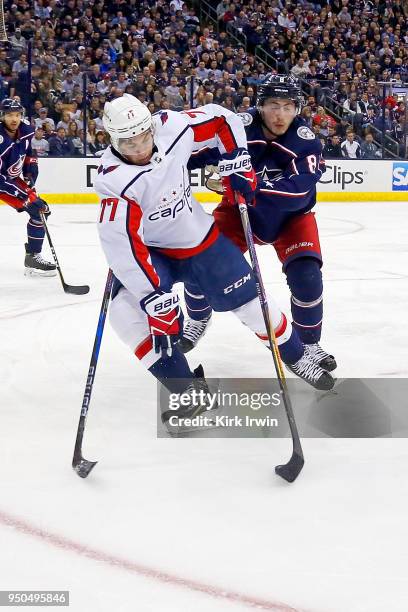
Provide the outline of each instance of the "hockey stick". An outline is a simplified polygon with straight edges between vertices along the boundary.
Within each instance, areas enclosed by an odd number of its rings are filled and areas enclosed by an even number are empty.
[[[110,269],[107,278],[96,332],[85,389],[80,416],[75,445],[72,463],[73,468],[81,478],[86,478],[97,463],[84,459],[82,455],[82,445],[85,427],[93,386],[101,343],[110,299],[113,280],[113,274]]]
[[[267,300],[255,247],[252,230],[249,219],[246,201],[240,194],[236,193],[236,199],[239,209],[245,237],[249,252],[256,284],[259,299],[273,359],[279,383],[280,391],[290,428],[292,439],[293,449],[291,458],[287,464],[279,465],[275,467],[275,472],[284,479],[289,482],[293,482],[297,477],[302,469],[304,464],[304,457],[291,402],[286,382],[285,376],[273,327],[271,323]]]
[[[87,285],[76,286],[67,284],[64,279],[62,273],[61,269],[52,241],[46,221],[44,213],[40,210],[40,215],[45,231],[58,273],[65,293],[73,294],[78,295],[83,295],[88,293],[91,288]]]

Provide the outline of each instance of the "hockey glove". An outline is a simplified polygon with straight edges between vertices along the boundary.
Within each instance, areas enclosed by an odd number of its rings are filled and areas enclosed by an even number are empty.
[[[155,353],[161,353],[162,358],[165,359],[172,356],[172,344],[176,342],[182,330],[183,320],[183,315],[179,303],[179,299],[178,295],[172,292],[165,293],[159,290],[156,290],[140,301],[142,309],[147,313],[149,327]]]
[[[235,203],[234,192],[237,191],[244,197],[247,203],[252,203],[255,197],[257,189],[257,179],[251,163],[251,159],[247,150],[243,148],[239,148],[230,153],[223,154],[222,158],[218,165],[218,171],[222,179],[224,194],[231,203]]]
[[[50,209],[46,201],[41,198],[37,197],[34,199],[30,199],[30,201],[24,205],[24,210],[27,211],[30,216],[31,217],[36,220],[41,221],[40,212],[41,210],[47,219],[51,213]]]

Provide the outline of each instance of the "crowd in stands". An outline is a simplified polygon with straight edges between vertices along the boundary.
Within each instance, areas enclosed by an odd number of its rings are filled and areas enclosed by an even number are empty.
[[[103,103],[127,92],[136,95],[153,112],[163,109],[181,110],[213,102],[237,112],[244,112],[255,103],[257,86],[271,70],[300,77],[306,96],[302,116],[321,140],[327,157],[339,157],[375,159],[383,156],[382,143],[394,154],[407,157],[407,98],[400,83],[408,82],[408,9],[405,0],[320,0],[293,2],[281,0],[244,0],[235,3],[228,0],[202,0],[213,7],[218,21],[203,23],[192,1],[168,0],[5,0],[5,16],[9,41],[0,44],[0,98],[18,96],[26,108],[36,129],[33,145],[40,156],[96,155],[108,145],[102,126]],[[28,69],[29,39],[31,43],[31,77]],[[382,86],[379,81],[386,81],[392,85]]]

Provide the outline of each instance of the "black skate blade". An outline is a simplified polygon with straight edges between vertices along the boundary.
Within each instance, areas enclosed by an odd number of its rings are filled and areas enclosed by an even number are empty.
[[[82,295],[86,294],[90,291],[90,287],[88,285],[80,286],[76,286],[64,284],[64,292],[70,294],[78,295]]]
[[[194,348],[194,344],[189,340],[184,338],[181,338],[176,344],[177,348],[184,354],[188,353],[189,352]]]
[[[294,482],[298,476],[302,469],[304,464],[304,460],[303,456],[298,454],[295,451],[288,463],[283,465],[279,465],[275,467],[275,473],[288,482]]]
[[[89,461],[85,459],[81,459],[78,463],[73,463],[73,468],[80,477],[84,479],[87,477],[96,465],[97,464],[96,460],[95,462]]]

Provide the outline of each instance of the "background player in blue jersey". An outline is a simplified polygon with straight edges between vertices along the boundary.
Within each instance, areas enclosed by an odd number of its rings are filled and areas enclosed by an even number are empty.
[[[320,347],[323,312],[323,286],[321,270],[322,261],[317,224],[312,209],[316,203],[316,185],[325,169],[321,143],[298,115],[302,101],[301,91],[296,79],[290,76],[272,75],[259,86],[256,107],[241,115],[246,128],[249,153],[259,181],[255,201],[249,202],[248,212],[256,243],[273,245],[282,264],[291,293],[291,303],[293,322],[310,357],[324,369],[330,372],[336,368],[336,360]],[[222,179],[224,197],[214,214],[218,227],[245,252],[246,244],[238,209],[234,202],[234,195],[227,176]],[[188,285],[185,292],[186,303],[190,318],[186,324],[181,346],[186,352],[192,348],[204,332],[210,320],[211,310],[205,300],[195,298]],[[216,151],[207,149],[199,152],[191,159],[190,168],[200,167],[204,159],[210,164],[218,163],[219,157]]]
[[[41,209],[47,216],[51,213],[46,202],[37,196],[34,187],[38,174],[38,168],[37,159],[32,150],[31,143],[34,133],[33,128],[24,121],[24,109],[18,100],[7,98],[0,103],[0,199],[14,208],[19,212],[27,212],[30,216],[27,226],[27,237],[25,261],[25,274],[32,275],[55,276],[57,266],[43,259],[41,252],[45,233],[40,214]]]

